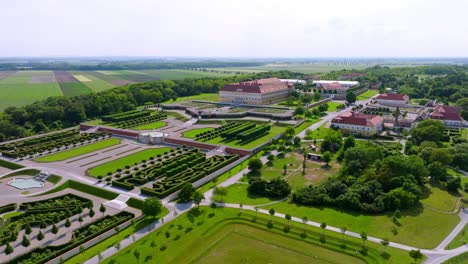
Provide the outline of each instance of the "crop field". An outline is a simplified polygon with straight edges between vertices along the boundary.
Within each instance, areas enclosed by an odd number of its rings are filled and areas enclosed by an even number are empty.
[[[119,168],[125,168],[125,165],[132,166],[136,163],[140,163],[144,159],[148,160],[150,157],[155,156],[159,154],[163,154],[165,152],[169,152],[170,148],[168,147],[161,148],[147,149],[112,161],[92,168],[86,173],[91,176],[96,177],[101,175],[103,176],[110,172],[115,172]]]
[[[369,64],[353,64],[331,63],[316,63],[312,64],[269,64],[260,66],[246,67],[236,67],[222,68],[218,68],[212,69],[219,71],[251,73],[257,72],[276,71],[287,70],[295,72],[306,73],[323,73],[332,71],[336,70],[351,69],[362,69],[373,66]]]
[[[175,80],[187,78],[220,77],[230,75],[225,73],[196,71],[188,70],[165,70],[117,71],[38,71],[0,71],[0,111],[10,106],[21,106],[54,96],[75,96],[102,91],[116,87],[133,83],[160,80]],[[205,100],[218,101],[217,94],[210,94],[210,96],[193,96],[194,99]]]

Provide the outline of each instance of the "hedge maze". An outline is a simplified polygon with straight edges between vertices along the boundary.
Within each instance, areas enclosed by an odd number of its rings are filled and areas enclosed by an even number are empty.
[[[242,145],[257,139],[268,134],[271,128],[270,124],[260,125],[256,125],[255,123],[247,122],[230,122],[227,124],[209,131],[203,132],[195,136],[195,140],[200,141],[207,141],[218,137],[222,137],[224,142],[239,140],[239,144]]]
[[[194,182],[218,170],[239,158],[239,155],[214,156],[207,159],[205,154],[198,151],[198,149],[193,149],[185,152],[178,151],[169,155],[157,159],[152,165],[127,176],[112,181],[113,186],[128,190],[132,190],[136,186],[140,186],[152,181],[157,181],[152,184],[152,188],[141,187],[141,193],[162,198],[180,189],[183,184],[187,182]]]
[[[8,144],[2,145],[0,147],[0,151],[2,155],[7,157],[14,158],[22,158],[29,155],[33,155],[44,152],[48,151],[50,152],[55,149],[72,146],[91,140],[96,139],[102,139],[107,138],[109,134],[103,132],[93,133],[86,133],[80,134],[78,130],[69,130],[71,131],[62,132],[46,136],[30,139],[23,140]]]

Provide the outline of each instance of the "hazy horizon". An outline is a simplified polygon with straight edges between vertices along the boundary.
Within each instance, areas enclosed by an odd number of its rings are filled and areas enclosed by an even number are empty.
[[[434,0],[399,0],[382,2],[369,0],[316,2],[296,0],[286,2],[277,0],[268,1],[256,0],[229,2],[210,0],[193,1],[107,0],[94,1],[58,0],[19,0],[2,4],[1,28],[0,57],[136,57],[191,58],[232,58],[247,59],[304,58],[327,59],[346,58],[355,59],[462,58],[468,57],[468,35],[463,33],[468,31],[465,14],[468,9],[468,1],[458,0],[449,0],[442,3]]]

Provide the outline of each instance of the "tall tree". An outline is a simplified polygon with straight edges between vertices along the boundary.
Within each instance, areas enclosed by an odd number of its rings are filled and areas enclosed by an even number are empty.
[[[203,194],[198,191],[195,191],[193,194],[193,200],[194,202],[197,206],[199,208],[201,201],[205,198]]]
[[[180,190],[178,196],[179,200],[184,203],[192,200],[192,197],[195,191],[195,189],[191,183],[185,183]]]
[[[151,197],[144,200],[143,205],[142,212],[146,215],[154,218],[158,216],[162,211],[162,205],[158,198],[154,197]]]

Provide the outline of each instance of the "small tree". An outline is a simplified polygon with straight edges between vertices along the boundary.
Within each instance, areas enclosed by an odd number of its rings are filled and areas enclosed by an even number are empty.
[[[255,218],[257,218],[258,213],[259,209],[258,205],[257,207],[256,205],[255,208],[254,208],[256,213],[255,214]]]
[[[342,227],[341,230],[342,236],[342,240],[344,240],[346,231],[347,231],[347,227]]]
[[[102,204],[101,203],[99,210],[102,214],[104,217],[104,213],[106,212],[106,207]]]
[[[6,246],[5,251],[4,251],[6,255],[9,255],[14,252],[14,248],[9,244],[11,243],[7,243]]]
[[[139,263],[140,253],[138,250],[134,250],[133,254],[137,260],[137,263]]]
[[[41,218],[40,223],[39,225],[41,229],[43,229],[47,227],[47,225],[44,219],[42,219]]]
[[[388,238],[384,238],[380,243],[384,246],[384,252],[386,252],[386,248],[389,244],[389,239]]]
[[[71,225],[71,223],[69,219],[67,217],[67,219],[64,225],[65,225],[65,227],[69,228]]]
[[[81,227],[83,221],[84,221],[81,215],[80,215],[78,219],[78,220],[80,224]]]
[[[331,153],[328,151],[327,151],[322,155],[322,159],[325,163],[326,161],[326,165],[328,168],[329,164],[330,160],[331,162]]]
[[[221,201],[223,201],[224,196],[227,195],[227,188],[225,187],[216,187],[214,190],[214,194],[217,195],[221,196]]]
[[[253,173],[258,173],[263,166],[263,164],[260,159],[256,158],[252,158],[248,163],[248,169]]]
[[[25,227],[25,233],[29,235],[30,233],[31,235],[32,230],[31,226],[28,224],[26,224]]]
[[[307,224],[308,220],[308,218],[309,217],[306,216],[302,217],[302,221],[304,225],[304,233],[306,233]]]
[[[44,235],[41,230],[40,230],[37,236],[37,240],[40,241],[43,239],[44,239]]]
[[[287,164],[284,164],[283,167],[283,175],[286,175],[287,173]]]
[[[21,242],[22,246],[27,247],[30,245],[30,241],[26,235],[23,235],[22,244]]]
[[[151,197],[144,200],[143,205],[142,212],[146,215],[153,218],[160,214],[162,210],[162,205],[158,198],[155,197]]]
[[[98,257],[98,261],[101,262],[102,262],[103,258],[103,256],[101,252],[98,252],[97,257]]]
[[[290,222],[292,218],[290,214],[286,214],[285,217],[286,221],[287,219],[288,225],[289,226],[290,226]]]
[[[361,238],[363,243],[362,246],[365,247],[365,242],[367,239],[367,234],[364,232],[363,231],[360,235]]]
[[[419,258],[420,260],[423,256],[421,252],[419,251],[421,250],[411,250],[409,253],[410,257],[412,257],[416,262]]]
[[[271,214],[270,222],[271,222],[274,215],[275,215],[275,211],[272,207],[269,211],[270,216]]]
[[[200,204],[204,198],[205,198],[203,194],[198,191],[195,191],[193,194],[193,199],[194,203],[198,206],[196,207],[199,208]]]
[[[121,246],[120,243],[121,242],[117,242],[114,244],[114,248],[118,251],[120,251]]]
[[[94,217],[95,213],[96,212],[92,209],[94,208],[90,208],[89,213],[89,215],[91,218]]]
[[[52,226],[51,232],[56,235],[58,233],[59,229],[55,224]]]
[[[241,203],[239,204],[240,212],[241,214],[243,211],[243,204]]]
[[[322,229],[322,237],[324,234],[324,230],[326,229],[327,225],[325,222],[322,222],[320,225],[320,226]]]

